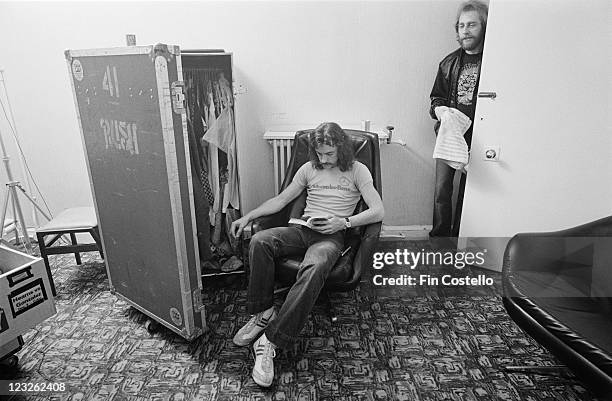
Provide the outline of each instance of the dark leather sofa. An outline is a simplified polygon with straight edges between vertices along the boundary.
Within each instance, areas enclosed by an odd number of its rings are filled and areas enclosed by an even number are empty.
[[[560,231],[544,233],[520,233],[511,239],[505,250],[502,276],[504,292],[503,303],[509,314],[516,323],[566,365],[596,394],[606,400],[612,400],[612,216]]]

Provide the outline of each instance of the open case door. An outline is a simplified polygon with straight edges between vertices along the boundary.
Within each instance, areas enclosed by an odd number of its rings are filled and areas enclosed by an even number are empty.
[[[206,329],[204,309],[201,302],[201,273],[195,223],[191,174],[182,82],[180,47],[159,44],[154,46],[83,50],[67,50],[65,54],[69,69],[105,258],[111,292],[122,298],[139,310],[188,340],[198,337]]]

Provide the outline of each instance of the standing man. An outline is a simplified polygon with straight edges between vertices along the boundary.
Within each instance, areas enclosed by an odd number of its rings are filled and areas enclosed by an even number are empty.
[[[303,164],[296,173],[291,183],[278,195],[234,222],[231,227],[231,233],[237,238],[248,223],[255,218],[276,213],[282,209],[306,189],[307,195],[303,219],[307,217],[326,216],[318,225],[272,228],[258,232],[251,239],[249,253],[251,271],[247,295],[248,310],[253,316],[234,336],[233,341],[236,345],[244,346],[254,342],[255,362],[252,373],[253,380],[260,386],[267,387],[271,385],[274,377],[273,359],[276,347],[287,348],[293,343],[304,326],[328,275],[344,248],[344,232],[346,228],[360,226],[382,221],[384,213],[381,197],[374,187],[371,173],[365,165],[354,159],[352,141],[337,123],[322,123],[310,134],[309,149],[310,162]],[[296,279],[279,311],[274,310],[273,300],[275,267],[274,259],[278,257],[304,254]],[[369,208],[353,216],[352,214],[361,196]]]
[[[458,11],[455,25],[456,35],[460,48],[448,55],[440,62],[437,74],[430,97],[431,101],[430,114],[432,118],[437,120],[435,126],[435,131],[437,135],[442,115],[450,108],[456,108],[473,121],[476,103],[483,47],[487,21],[488,5],[476,0],[471,0],[462,4]],[[454,220],[452,216],[452,206],[453,184],[456,170],[436,158],[435,192],[434,197],[433,226],[430,237],[458,237],[466,179],[466,175],[462,174],[460,182]],[[469,149],[471,144],[473,124],[472,122],[464,136]]]

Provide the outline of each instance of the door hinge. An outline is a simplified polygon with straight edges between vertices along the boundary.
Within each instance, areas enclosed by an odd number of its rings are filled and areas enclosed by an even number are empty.
[[[172,106],[174,113],[179,114],[185,113],[185,99],[184,88],[185,86],[183,81],[176,81],[171,84],[171,88]]]

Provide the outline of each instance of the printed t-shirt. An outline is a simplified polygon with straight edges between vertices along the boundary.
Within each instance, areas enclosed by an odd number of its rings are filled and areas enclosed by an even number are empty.
[[[337,166],[329,169],[316,169],[312,163],[308,162],[300,167],[293,178],[293,182],[307,189],[306,205],[303,215],[308,216],[332,215],[340,217],[348,217],[352,215],[361,196],[360,189],[373,181],[371,174],[367,167],[359,161],[354,161],[351,169],[342,172]]]

